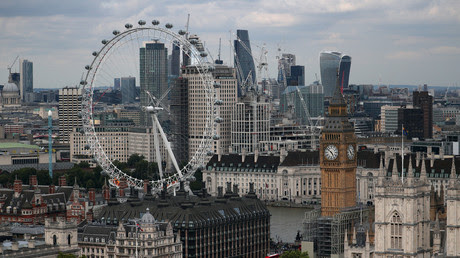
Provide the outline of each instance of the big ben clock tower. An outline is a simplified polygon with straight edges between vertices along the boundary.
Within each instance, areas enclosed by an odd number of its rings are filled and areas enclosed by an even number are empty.
[[[352,207],[356,207],[356,169],[357,165],[356,150],[356,138],[352,124],[348,121],[346,104],[340,91],[338,82],[334,94],[329,106],[329,115],[327,116],[320,140],[320,157],[321,179],[321,217],[331,217],[346,208]]]

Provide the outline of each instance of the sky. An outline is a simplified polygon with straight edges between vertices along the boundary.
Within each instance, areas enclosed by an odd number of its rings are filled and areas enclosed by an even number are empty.
[[[7,67],[18,57],[34,62],[34,88],[59,88],[78,84],[84,71],[84,66],[92,61],[91,53],[101,48],[101,39],[110,38],[114,29],[123,30],[126,23],[136,24],[139,19],[150,21],[157,18],[162,24],[173,23],[175,32],[184,28],[190,13],[189,31],[200,36],[213,57],[217,58],[219,39],[222,38],[222,58],[226,64],[232,64],[230,44],[237,29],[248,29],[253,55],[260,60],[262,46],[266,47],[269,66],[267,74],[272,77],[276,76],[276,57],[280,52],[296,54],[297,65],[305,65],[307,84],[319,77],[319,53],[324,50],[339,51],[352,57],[350,84],[393,84],[451,86],[460,86],[460,0],[454,0],[291,0],[223,0],[217,1],[193,0],[100,0],[0,0],[0,85],[8,81]],[[18,61],[11,71],[19,71]]]

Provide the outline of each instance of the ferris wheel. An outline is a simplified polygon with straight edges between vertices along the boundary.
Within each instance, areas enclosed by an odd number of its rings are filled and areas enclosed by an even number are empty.
[[[145,72],[145,67],[141,69],[140,64],[142,62],[141,49],[145,48],[147,43],[163,44],[163,46],[174,46],[189,60],[188,62],[194,69],[202,88],[204,104],[204,127],[202,139],[196,152],[190,155],[188,162],[181,168],[176,160],[167,133],[163,130],[159,116],[167,116],[169,111],[167,105],[167,97],[171,89],[169,84],[162,83],[163,91],[150,92],[141,86],[141,95],[148,99],[137,108],[150,119],[154,141],[155,162],[157,162],[159,171],[159,179],[149,180],[153,191],[157,192],[166,184],[168,188],[177,186],[180,181],[192,178],[195,171],[204,167],[204,165],[214,153],[212,149],[214,140],[219,138],[216,132],[216,127],[222,120],[218,115],[218,106],[221,101],[217,99],[215,91],[220,85],[213,80],[212,72],[215,68],[213,64],[207,60],[208,55],[197,37],[188,37],[188,32],[181,30],[176,33],[172,31],[173,25],[168,23],[162,28],[159,21],[153,20],[150,25],[141,19],[136,26],[126,23],[124,31],[114,30],[110,39],[101,40],[102,45],[101,49],[92,53],[94,58],[90,64],[85,67],[86,73],[80,83],[82,90],[82,110],[80,114],[83,122],[82,132],[85,136],[87,143],[85,147],[107,175],[112,186],[118,187],[121,179],[125,179],[129,186],[144,188],[144,180],[132,176],[124,172],[114,164],[114,157],[107,153],[104,138],[98,129],[96,118],[99,112],[94,110],[101,96],[95,97],[95,88],[114,84],[114,78],[130,78],[139,76],[142,84],[142,73]],[[162,165],[166,163],[163,159],[168,159],[168,163],[172,164],[170,173],[164,173]],[[158,69],[151,66],[151,73],[160,73]],[[163,151],[168,155],[160,155],[160,145]],[[165,48],[165,54],[169,51]]]

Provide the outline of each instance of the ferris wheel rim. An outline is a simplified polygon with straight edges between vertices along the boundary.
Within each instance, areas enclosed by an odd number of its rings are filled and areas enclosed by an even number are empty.
[[[94,81],[98,71],[103,63],[105,57],[116,44],[129,35],[142,31],[153,31],[163,33],[163,36],[167,35],[171,38],[164,37],[160,39],[175,44],[175,40],[188,53],[189,57],[195,59],[196,67],[205,88],[206,99],[208,100],[206,104],[210,112],[206,118],[206,124],[201,144],[193,156],[181,170],[181,176],[176,173],[160,180],[150,180],[149,182],[154,190],[161,189],[164,182],[170,187],[177,184],[180,181],[191,177],[197,169],[204,165],[209,149],[212,148],[212,136],[216,133],[215,128],[216,107],[214,105],[214,101],[216,97],[212,87],[213,79],[210,73],[212,65],[202,53],[191,42],[187,40],[185,36],[174,33],[170,28],[164,29],[157,26],[144,26],[139,23],[139,27],[131,27],[122,32],[118,32],[111,40],[103,40],[103,47],[97,52],[93,52],[94,57],[90,65],[86,66],[87,72],[85,78],[81,83],[83,85],[82,94],[82,109],[83,131],[91,150],[91,153],[101,167],[110,177],[109,181],[111,185],[118,187],[114,180],[125,178],[129,185],[139,188],[143,187],[145,181],[131,176],[125,173],[115,166],[112,161],[108,158],[99,141],[93,121],[93,107]]]

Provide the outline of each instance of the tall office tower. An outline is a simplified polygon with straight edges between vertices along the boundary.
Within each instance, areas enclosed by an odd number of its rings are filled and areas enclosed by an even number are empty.
[[[288,78],[287,86],[304,86],[305,84],[305,66],[295,65],[294,65],[290,67],[290,75]]]
[[[67,144],[69,143],[69,136],[72,131],[74,127],[82,127],[82,119],[78,115],[82,108],[81,103],[82,89],[75,87],[66,87],[59,90],[59,108],[58,112],[59,118],[59,126],[60,142]]]
[[[232,112],[231,129],[231,140],[232,152],[240,154],[244,152],[253,152],[259,149],[259,142],[264,141],[268,141],[270,138],[270,103],[263,101],[259,101],[256,96],[248,95],[240,102],[235,104]]]
[[[177,41],[175,41],[172,45],[172,50],[170,62],[170,75],[176,77],[180,76],[179,75],[180,67],[180,48]]]
[[[389,257],[397,257],[426,258],[431,257],[430,236],[430,184],[427,178],[427,171],[431,162],[424,159],[419,162],[416,160],[415,155],[406,155],[404,165],[401,165],[401,160],[400,156],[395,155],[390,161],[390,157],[385,156],[385,168],[383,165],[383,160],[381,158],[379,173],[375,190],[375,246],[374,257],[384,258]],[[405,175],[404,179],[400,178],[404,170]],[[386,176],[391,172],[391,177]]]
[[[120,78],[114,78],[114,90],[121,90]]]
[[[429,96],[428,91],[414,91],[413,94],[413,106],[422,109],[423,115],[423,135],[424,139],[428,139],[432,138],[433,134],[433,96]]]
[[[340,60],[339,69],[339,82],[341,87],[341,91],[343,95],[343,89],[348,89],[349,81],[349,77],[351,66],[351,57],[347,55],[343,55]]]
[[[173,80],[173,83],[175,83],[174,89],[171,93],[171,102],[170,106],[171,116],[172,147],[176,160],[180,162],[187,161],[189,160],[188,152],[189,150],[188,145],[189,147],[189,123],[188,119],[189,107],[189,102],[188,79],[186,78],[180,77]]]
[[[420,139],[424,139],[424,127],[420,125],[423,120],[423,113],[422,109],[418,108],[398,108],[398,126],[395,134],[406,135],[408,139],[416,138]],[[404,127],[405,133],[402,132],[402,127]]]
[[[140,48],[140,102],[141,106],[147,106],[150,100],[146,92],[146,90],[159,99],[166,90],[167,90],[168,86],[167,61],[167,49],[164,44],[165,43],[153,42],[148,42],[144,43],[144,47]],[[143,112],[141,119],[141,125],[151,125],[152,122],[149,117],[149,114]]]
[[[237,76],[238,82],[245,81],[247,81],[249,84],[256,85],[256,72],[254,62],[252,55],[248,31],[246,30],[237,30],[237,34],[238,40],[234,40],[235,60],[235,68],[238,69]],[[241,88],[245,86],[238,83],[238,97],[244,95]]]
[[[213,144],[213,151],[216,153],[228,153],[231,141],[231,119],[232,109],[237,100],[237,82],[235,76],[235,72],[234,68],[222,65],[216,65],[213,74],[215,82],[220,83],[220,88],[216,88],[216,95],[218,99],[222,100],[222,105],[219,107],[218,116],[222,118],[223,122],[218,124],[216,133],[220,136],[220,140],[215,140]],[[182,69],[182,77],[188,80],[188,104],[189,148],[189,157],[191,157],[198,149],[203,137],[204,126],[206,125],[206,120],[208,109],[207,111],[204,89],[200,75],[196,71],[196,67],[191,66]]]
[[[128,103],[133,103],[135,102],[136,94],[136,82],[135,77],[122,77],[120,80],[121,89],[122,97],[122,102],[123,104]]]
[[[223,104],[219,107],[218,116],[222,118],[224,121],[218,124],[217,132],[221,138],[217,141],[214,141],[214,153],[228,154],[231,143],[231,132],[232,110],[234,106],[237,101],[237,86],[236,73],[234,68],[223,65],[219,65],[215,64],[215,70],[213,73],[214,80],[222,86],[216,90],[218,91],[216,93],[218,99],[222,100]]]
[[[356,170],[357,166],[356,147],[356,138],[353,126],[348,120],[347,113],[347,106],[340,91],[339,86],[337,82],[334,94],[329,106],[329,114],[326,119],[324,127],[321,134],[320,143],[320,149],[321,187],[321,216],[326,217],[331,217],[341,212],[345,209],[355,207],[356,205]]]
[[[320,53],[320,64],[321,82],[324,88],[324,94],[327,99],[333,96],[336,83],[339,66],[341,58],[341,53],[337,52],[326,51]]]
[[[385,105],[381,107],[381,130],[382,132],[393,133],[398,130],[398,112],[399,106],[395,106]]]
[[[30,102],[30,97],[26,97],[34,92],[33,91],[33,63],[25,59],[21,59],[20,62],[20,81],[19,88],[22,102],[23,101]]]

